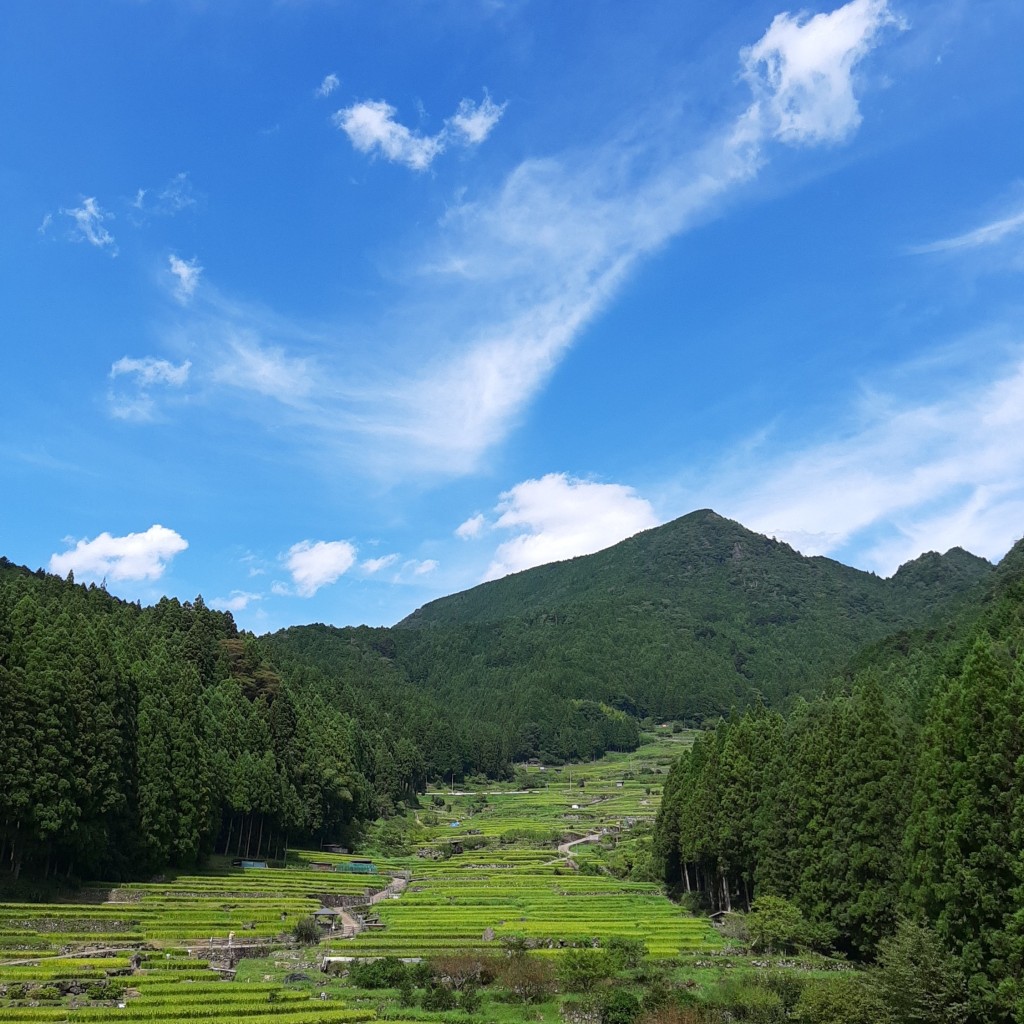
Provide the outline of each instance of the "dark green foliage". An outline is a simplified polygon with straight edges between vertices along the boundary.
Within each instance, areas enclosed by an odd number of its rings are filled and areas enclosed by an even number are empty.
[[[307,916],[299,919],[296,923],[293,929],[293,934],[295,939],[298,943],[307,945],[312,944],[316,944],[320,942],[322,935],[320,927],[315,919],[311,916]]]
[[[410,976],[407,966],[397,957],[389,956],[376,960],[359,961],[351,965],[349,972],[349,981],[354,987],[368,989],[399,988]]]
[[[471,1014],[479,1012],[482,1006],[483,998],[478,988],[474,985],[470,985],[459,991],[457,1002],[458,1008],[467,1013]]]
[[[398,998],[399,1005],[404,1008],[410,1008],[416,1006],[418,1001],[414,985],[412,980],[407,973],[398,986],[399,997]]]
[[[871,976],[877,1002],[886,1009],[884,1020],[896,1024],[962,1024],[967,1018],[967,993],[964,975],[958,960],[945,949],[933,928],[903,918],[894,935],[880,942],[878,966]]]
[[[1007,933],[1007,911],[1019,894],[1022,879],[1018,829],[1024,803],[1024,676],[1020,633],[999,642],[983,631],[973,644],[958,675],[948,680],[936,695],[926,723],[916,783],[913,809],[907,831],[908,878],[906,890],[910,901],[933,924],[944,946],[959,955],[966,976],[972,1014],[994,1020],[1014,1020],[1020,988],[1007,957],[1015,943]]]
[[[458,994],[440,983],[427,988],[423,994],[420,1005],[424,1010],[433,1011],[447,1011],[455,1009],[459,1004]]]
[[[1001,562],[979,601],[936,629],[904,635],[896,645],[881,645],[841,687],[810,703],[798,702],[786,719],[756,709],[722,722],[675,765],[666,784],[651,849],[666,879],[717,909],[756,900],[746,923],[753,944],[764,948],[805,944],[834,949],[879,965],[863,993],[855,976],[808,988],[796,1009],[806,1020],[938,1021],[1003,1024],[1019,1020],[1024,1002],[1024,725],[1024,541]],[[932,588],[945,570],[929,555],[907,569],[899,585]],[[953,573],[973,570],[971,561],[954,552]],[[771,908],[767,930],[758,918]]]
[[[608,978],[613,966],[607,955],[597,950],[570,948],[563,953],[558,962],[558,980],[563,991],[578,992],[589,992],[600,982]]]
[[[0,767],[0,864],[17,879],[24,864],[33,875],[123,878],[170,866],[191,867],[215,850],[240,857],[280,856],[288,839],[337,839],[374,812],[375,762],[361,746],[361,734],[352,719],[310,687],[282,679],[269,664],[255,639],[238,633],[230,615],[207,610],[201,599],[185,604],[165,599],[147,610],[112,598],[103,590],[20,569],[0,559]],[[418,757],[409,740],[394,739],[396,761],[415,777]]]
[[[964,601],[993,570],[989,563],[963,552],[925,556],[888,581],[823,558],[805,558],[788,547],[705,510],[639,535],[597,554],[532,569],[426,605],[393,629],[332,629],[321,625],[288,629],[266,639],[267,648],[288,672],[315,673],[343,707],[355,709],[361,702],[388,708],[397,732],[412,736],[423,755],[423,770],[430,778],[464,777],[466,773],[506,774],[512,761],[536,757],[555,763],[637,746],[637,719],[648,716],[698,724],[760,699],[779,707],[797,694],[816,694],[865,644],[876,642],[899,628],[916,628]]]
[[[643,963],[647,950],[643,941],[639,939],[631,939],[620,936],[611,936],[602,943],[602,947],[613,970],[638,969]]]
[[[602,1024],[631,1024],[639,1015],[642,1010],[638,998],[624,988],[614,987],[601,1000],[600,1008]]]
[[[812,1024],[883,1024],[891,1019],[895,1023],[896,1019],[902,1024],[912,1024],[913,1018],[889,1018],[887,1008],[878,999],[866,976],[857,972],[845,972],[828,978],[808,980],[795,1007],[797,1019]]]

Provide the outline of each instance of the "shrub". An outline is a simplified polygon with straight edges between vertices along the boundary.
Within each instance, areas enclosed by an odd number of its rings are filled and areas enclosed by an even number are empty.
[[[404,1008],[409,1008],[417,1006],[417,998],[414,986],[411,977],[407,974],[398,987],[399,991],[399,996],[398,1001],[400,1006]]]
[[[509,935],[499,938],[507,956],[511,958],[518,958],[526,955],[530,948],[529,942],[525,936],[519,935]]]
[[[708,1002],[726,1012],[731,1019],[753,1022],[751,1024],[783,1024],[788,1019],[780,996],[759,985],[753,980],[730,978],[717,986],[709,995]]]
[[[293,929],[293,934],[296,941],[301,944],[306,945],[310,945],[319,943],[321,938],[321,932],[320,927],[313,916],[307,916],[299,919],[296,923]]]
[[[352,965],[349,972],[350,983],[355,987],[367,989],[399,988],[408,975],[407,967],[398,957],[388,956],[378,960],[361,961]]]
[[[50,986],[40,986],[32,988],[28,991],[27,996],[30,1000],[39,1001],[52,1001],[60,998],[60,993],[56,987]]]
[[[507,959],[502,965],[501,980],[511,999],[524,1003],[542,1002],[554,990],[554,972],[550,962],[537,957],[524,953]]]
[[[561,958],[558,968],[558,978],[564,990],[568,991],[583,992],[590,991],[598,982],[607,978],[611,965],[607,956],[592,949],[568,949]]]
[[[621,936],[611,936],[602,944],[612,966],[617,970],[634,969],[640,967],[647,953],[647,949],[643,941],[638,939],[632,939]]]
[[[469,985],[460,992],[458,998],[458,1005],[460,1009],[469,1014],[477,1013],[481,1008],[483,1000],[479,990],[475,985]]]
[[[433,978],[433,968],[430,962],[426,961],[406,965],[406,972],[413,985],[420,987],[427,987],[431,982]]]
[[[432,958],[431,965],[433,974],[442,979],[452,988],[458,990],[475,985],[488,985],[496,978],[497,968],[491,957],[473,953],[450,953]]]
[[[639,1016],[641,1008],[640,1003],[637,998],[624,988],[615,988],[601,1002],[601,1016],[602,1024],[631,1024]]]
[[[448,1011],[456,1008],[458,1001],[456,993],[442,985],[437,985],[427,988],[421,1000],[421,1005],[424,1010],[435,1011]]]
[[[795,971],[775,970],[756,975],[758,984],[777,995],[780,999],[787,1013],[791,1012],[797,1004],[806,983],[805,977]]]
[[[812,1024],[874,1024],[891,1019],[862,974],[847,972],[825,979],[815,979],[808,982],[802,992],[795,1008],[799,1020]],[[899,1018],[900,1024],[913,1018]]]
[[[750,912],[746,916],[746,926],[750,934],[752,948],[769,953],[791,951],[807,941],[807,923],[798,907],[789,901],[780,897],[765,895],[755,899]]]

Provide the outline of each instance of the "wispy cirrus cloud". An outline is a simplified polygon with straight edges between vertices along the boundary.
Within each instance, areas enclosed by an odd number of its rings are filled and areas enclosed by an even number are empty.
[[[199,206],[199,200],[188,172],[183,171],[175,174],[163,186],[151,187],[139,187],[129,204],[133,211],[133,218],[137,227],[146,224],[149,215],[160,217],[172,217]]]
[[[107,395],[111,414],[118,419],[147,423],[155,417],[157,405],[154,395],[154,389],[161,387],[180,389],[187,383],[192,363],[187,360],[180,364],[152,357],[136,358],[125,356],[112,364],[109,376],[114,383]]]
[[[396,554],[389,554],[389,555],[366,559],[360,563],[360,569],[365,573],[369,575],[374,575],[394,565],[398,560],[399,556]]]
[[[917,246],[910,247],[909,251],[913,254],[920,254],[961,251],[995,246],[1014,236],[1024,235],[1024,206],[1006,215],[958,235]]]
[[[336,91],[340,85],[340,81],[337,75],[333,72],[326,75],[314,92],[315,96],[319,98],[326,98]]]
[[[172,253],[168,259],[168,270],[174,279],[173,292],[178,301],[185,305],[192,298],[198,286],[203,269],[196,258],[185,260]]]
[[[925,401],[876,392],[851,413],[846,429],[809,446],[788,449],[769,435],[718,473],[701,490],[718,510],[759,531],[787,541],[806,554],[832,555],[886,575],[925,549],[961,545],[989,559],[999,559],[1024,532],[1024,351],[1019,349],[1008,361],[993,359],[995,371],[982,380],[963,374],[963,382]]]
[[[338,338],[352,331],[346,324],[307,331],[261,310],[248,311],[208,298],[200,331],[211,339],[197,373],[212,386],[226,386],[285,404],[304,441],[313,430],[323,451],[387,480],[409,472],[450,475],[474,471],[487,451],[505,439],[574,342],[615,297],[639,264],[667,242],[710,218],[727,199],[755,178],[777,145],[835,143],[849,137],[860,122],[856,71],[895,20],[883,0],[855,0],[828,15],[777,19],[758,42],[739,53],[742,81],[753,93],[738,96],[733,113],[694,145],[662,103],[640,116],[643,126],[588,148],[520,162],[493,190],[454,201],[436,230],[422,242],[400,293],[376,323],[359,328],[380,338],[373,363],[348,362]],[[484,138],[504,109],[485,97],[482,104],[463,104],[446,125],[444,141],[401,126],[387,103],[356,104],[335,116],[357,147],[424,170],[454,133],[470,141]]]
[[[725,198],[753,179],[770,156],[769,143],[810,145],[847,139],[860,122],[854,73],[894,19],[884,0],[855,0],[839,10],[807,20],[778,18],[758,43],[741,51],[741,66],[754,94],[752,101],[696,149],[655,150],[646,138],[671,139],[673,125],[658,123],[629,141],[617,138],[588,151],[522,162],[492,195],[453,206],[448,212],[438,244],[424,264],[423,274],[454,307],[486,310],[486,316],[462,325],[462,342],[411,379],[393,381],[382,403],[388,414],[388,431],[427,468],[467,471],[514,426],[526,406],[579,335],[610,302],[643,258],[712,214]]]
[[[239,590],[232,590],[227,598],[218,597],[210,601],[211,607],[224,611],[239,612],[246,610],[252,603],[262,600],[262,595],[258,593]]]
[[[434,159],[454,143],[466,147],[480,145],[495,127],[505,110],[505,104],[495,104],[486,92],[480,105],[464,97],[454,115],[447,119],[439,132],[429,135],[408,128],[396,119],[397,109],[382,100],[359,102],[336,112],[333,119],[336,126],[345,133],[356,150],[368,154],[379,154],[391,162],[400,163],[414,170],[423,171],[429,168]]]
[[[315,366],[309,358],[291,356],[280,346],[265,343],[258,337],[249,332],[232,332],[221,349],[216,364],[211,371],[211,378],[213,382],[272,398],[285,405],[302,407],[315,390]]]
[[[94,196],[83,199],[82,204],[78,207],[67,209],[62,208],[61,213],[71,218],[74,222],[73,239],[81,241],[85,241],[97,248],[108,250],[111,255],[117,255],[117,245],[114,237],[105,225],[107,221],[113,219],[113,215],[101,207]]]
[[[159,579],[175,556],[188,548],[188,542],[174,530],[155,524],[142,533],[132,533],[118,537],[105,532],[92,539],[66,540],[75,546],[65,552],[52,554],[49,563],[50,571],[62,576],[72,570],[77,576],[93,580],[108,577],[114,580],[133,581]]]

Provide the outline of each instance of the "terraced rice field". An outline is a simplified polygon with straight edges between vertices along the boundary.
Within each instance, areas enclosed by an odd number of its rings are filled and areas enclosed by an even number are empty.
[[[447,872],[436,870],[415,877],[403,896],[377,906],[386,928],[331,943],[333,954],[359,956],[427,956],[449,949],[501,951],[501,937],[519,935],[540,942],[542,949],[556,951],[560,946],[616,936],[642,940],[653,957],[668,957],[717,943],[705,921],[689,917],[662,895],[658,886],[579,874],[548,864],[494,870],[449,862]],[[494,939],[483,938],[488,928],[494,932]]]
[[[315,970],[315,956],[427,958],[453,949],[500,952],[502,937],[522,936],[552,958],[567,946],[589,944],[616,936],[642,940],[650,957],[667,958],[714,948],[718,938],[704,921],[688,917],[653,885],[576,871],[557,843],[599,831],[618,842],[655,815],[665,766],[678,751],[678,738],[661,737],[634,755],[613,755],[591,765],[529,771],[531,792],[443,793],[423,801],[415,842],[427,856],[376,860],[377,874],[348,874],[311,869],[311,862],[334,864],[351,858],[314,851],[291,852],[288,869],[218,869],[83,893],[81,902],[54,904],[0,903],[0,1022],[126,1021],[171,1024],[197,1020],[268,1024],[270,1019],[307,1024],[369,1021],[377,1016],[367,1003],[346,1007],[344,987]],[[353,939],[328,938],[309,955],[285,948],[295,922],[323,906],[382,889],[399,869],[413,874],[402,895],[363,910],[371,926]],[[253,981],[219,981],[206,957],[221,954],[230,934],[232,944],[271,958],[242,972]],[[313,977],[295,985],[282,982],[290,964],[303,957]],[[589,857],[585,844],[572,849],[574,861]],[[466,848],[452,854],[451,840]]]
[[[215,874],[179,875],[162,882],[134,883],[108,891],[106,902],[38,905],[10,903],[0,904],[0,958],[6,951],[29,950],[42,952],[71,943],[111,944],[178,943],[226,936],[234,932],[239,941],[267,940],[290,930],[298,919],[320,908],[323,895],[362,895],[368,888],[382,889],[389,879],[382,875],[362,875],[304,870],[257,870],[227,869]]]

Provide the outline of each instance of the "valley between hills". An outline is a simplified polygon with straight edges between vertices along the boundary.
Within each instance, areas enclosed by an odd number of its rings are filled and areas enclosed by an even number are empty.
[[[429,604],[390,629],[307,625],[260,637],[238,631],[230,615],[166,597],[151,608],[119,601],[100,588],[0,563],[0,779],[0,1021],[129,1020],[537,1020],[605,1024],[753,1021],[1007,1021],[1019,1019],[1024,941],[1024,546],[1018,544],[995,566],[962,550],[920,556],[888,580],[794,550],[704,509],[592,555],[527,571]]]

